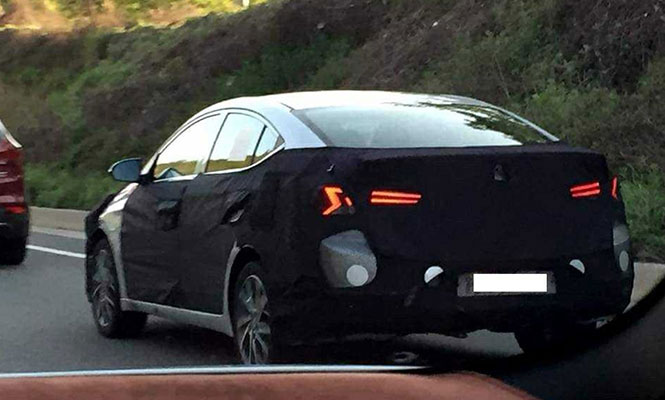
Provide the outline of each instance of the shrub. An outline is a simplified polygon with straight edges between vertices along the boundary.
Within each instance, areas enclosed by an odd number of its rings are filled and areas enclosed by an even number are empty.
[[[625,178],[621,185],[621,192],[626,205],[626,211],[634,246],[638,257],[643,260],[665,261],[665,181],[661,170],[654,168],[640,172],[629,168],[624,171]]]
[[[46,207],[63,208],[89,209],[100,201],[103,197],[120,189],[123,185],[116,182],[107,174],[94,171],[85,171],[64,169],[53,164],[25,164],[25,182],[29,198],[32,204]]]

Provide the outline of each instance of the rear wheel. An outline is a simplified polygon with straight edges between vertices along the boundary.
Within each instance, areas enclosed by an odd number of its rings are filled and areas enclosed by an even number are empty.
[[[122,311],[120,307],[119,287],[113,258],[109,244],[106,240],[102,240],[95,247],[93,251],[93,269],[91,277],[91,305],[94,321],[99,333],[106,337],[112,338],[136,336],[142,331],[147,319],[147,314],[138,312]]]
[[[0,264],[7,265],[16,265],[20,264],[25,260],[26,252],[27,238],[20,238],[18,239],[7,239],[2,241],[0,249]]]
[[[529,353],[545,351],[568,342],[578,343],[582,339],[592,334],[596,329],[594,324],[567,323],[563,323],[556,326],[551,326],[545,327],[541,326],[524,328],[515,332],[515,338],[523,352]]]
[[[241,361],[245,364],[266,364],[277,360],[277,341],[275,340],[274,329],[271,323],[270,305],[268,297],[268,292],[264,274],[259,264],[255,262],[250,262],[243,267],[235,281],[234,286],[232,309],[234,336],[237,352]]]

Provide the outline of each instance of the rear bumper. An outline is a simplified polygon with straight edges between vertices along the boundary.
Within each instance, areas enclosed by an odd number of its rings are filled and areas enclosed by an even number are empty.
[[[483,329],[499,332],[513,332],[525,327],[543,325],[554,325],[559,322],[589,322],[620,313],[627,303],[622,301],[610,301],[589,297],[571,298],[543,296],[511,296],[491,297],[487,296],[462,299],[455,299],[431,289],[425,289],[414,295],[388,295],[382,296],[360,295],[332,296],[302,303],[284,316],[280,323],[288,327],[287,331],[299,336],[334,336],[358,333],[389,333],[393,334],[436,333],[455,335]]]
[[[632,258],[622,269],[619,259],[622,252],[631,250],[629,242],[623,242],[609,249],[590,254],[546,260],[496,260],[492,265],[460,262],[425,262],[376,257],[376,265],[369,265],[364,285],[340,284],[346,275],[338,271],[333,274],[325,273],[326,282],[311,282],[291,291],[294,295],[280,299],[276,315],[281,323],[288,324],[287,331],[305,335],[317,335],[377,332],[402,334],[426,332],[450,334],[464,333],[480,329],[511,332],[532,325],[552,324],[558,321],[573,322],[589,322],[622,312],[629,303],[632,290],[634,273]],[[465,296],[459,295],[460,277],[474,273],[517,273],[523,272],[548,272],[554,277],[556,293],[540,294],[510,294]],[[355,237],[354,252],[346,252],[336,259],[326,250],[322,268],[330,268],[332,263],[356,266],[369,258],[363,256],[363,247],[358,245]],[[426,271],[435,265],[444,271],[439,276],[426,282]],[[570,264],[575,259],[584,264],[582,269],[578,263]]]
[[[292,301],[287,301],[277,314],[280,321],[288,327],[287,331],[306,336],[320,336],[375,332],[400,334],[425,333],[459,334],[484,329],[500,332],[512,332],[527,326],[555,324],[559,321],[566,322],[588,322],[621,313],[629,303],[632,280],[623,282],[587,282],[584,289],[576,293],[559,294],[513,295],[458,297],[455,291],[442,287],[415,287],[408,291],[389,294],[381,294],[358,290],[343,293],[336,291]]]
[[[27,212],[20,214],[7,213],[0,204],[0,239],[19,239],[26,238],[29,234],[29,213]]]

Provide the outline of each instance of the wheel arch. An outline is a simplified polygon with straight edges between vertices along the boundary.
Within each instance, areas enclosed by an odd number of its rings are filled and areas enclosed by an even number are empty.
[[[260,262],[261,258],[257,250],[252,245],[247,245],[239,246],[236,244],[231,252],[227,266],[227,270],[225,282],[224,299],[224,314],[231,318],[231,303],[233,288],[233,283],[244,265],[250,262]]]

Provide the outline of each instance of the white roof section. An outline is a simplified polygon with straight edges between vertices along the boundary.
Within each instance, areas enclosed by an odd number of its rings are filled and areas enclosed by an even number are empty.
[[[431,103],[438,104],[485,104],[476,100],[457,96],[445,95],[421,94],[381,91],[366,91],[341,90],[337,91],[322,91],[296,92],[263,96],[262,99],[281,103],[294,110],[299,110],[311,108],[349,106],[356,106],[394,103],[403,104]]]
[[[210,112],[226,109],[241,109],[256,112],[269,121],[285,141],[285,149],[314,148],[326,147],[325,143],[299,119],[293,115],[291,111],[311,108],[387,104],[417,104],[421,103],[438,104],[455,104],[490,105],[481,101],[459,96],[447,95],[418,94],[382,91],[366,91],[339,90],[335,91],[319,91],[297,92],[251,97],[244,97],[227,100],[208,107],[195,115],[190,121]]]

